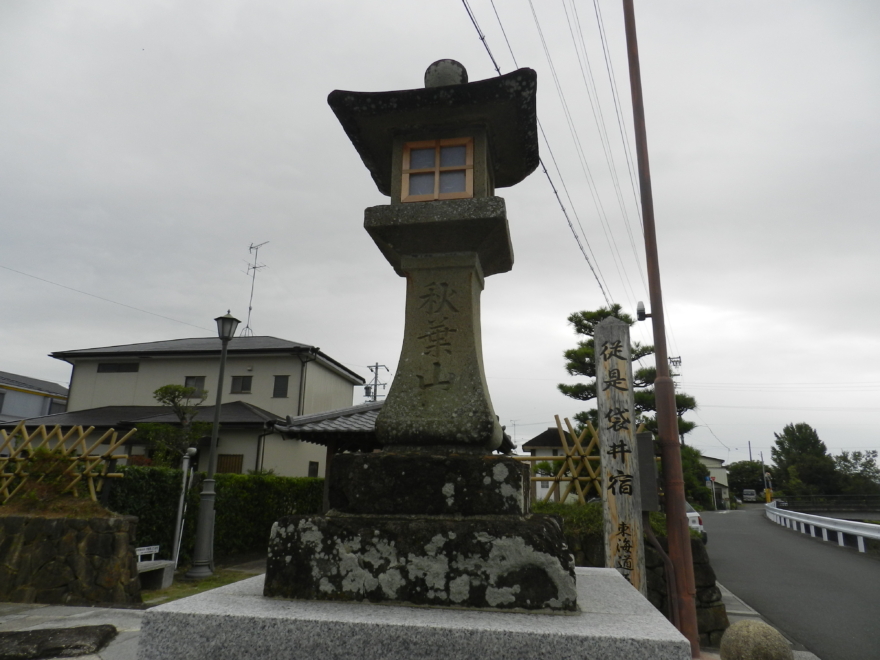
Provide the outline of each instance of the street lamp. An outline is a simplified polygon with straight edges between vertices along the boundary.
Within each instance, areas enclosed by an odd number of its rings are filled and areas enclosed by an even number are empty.
[[[228,313],[215,319],[221,344],[220,366],[208,462],[207,477],[204,481],[200,499],[200,504],[193,563],[184,577],[198,579],[212,576],[214,506],[216,494],[214,488],[215,484],[216,450],[219,431],[219,422],[228,343],[234,336],[240,321]]]

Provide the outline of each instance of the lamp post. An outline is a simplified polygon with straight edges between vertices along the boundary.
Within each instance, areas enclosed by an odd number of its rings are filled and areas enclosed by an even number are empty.
[[[206,578],[212,576],[214,504],[216,495],[214,488],[215,484],[214,476],[216,465],[216,451],[219,429],[219,424],[225,366],[229,341],[233,338],[240,321],[228,313],[215,319],[221,344],[220,366],[208,462],[207,477],[204,481],[200,499],[200,504],[193,563],[185,577],[196,579]]]

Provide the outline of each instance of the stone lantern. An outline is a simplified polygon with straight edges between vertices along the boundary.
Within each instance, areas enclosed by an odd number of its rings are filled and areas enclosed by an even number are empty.
[[[510,271],[513,257],[504,201],[494,190],[519,183],[537,167],[536,72],[525,68],[494,79],[469,83],[463,65],[443,59],[427,68],[424,89],[371,93],[333,91],[327,100],[380,190],[391,203],[366,209],[364,226],[397,274],[407,279],[404,341],[395,379],[375,426],[380,452],[338,454],[334,459],[328,487],[330,510],[323,517],[293,516],[276,522],[270,543],[265,595],[299,599],[384,601],[422,605],[518,610],[576,610],[575,568],[556,519],[530,514],[528,467],[510,457],[493,455],[503,437],[486,385],[481,349],[480,298],[486,277]]]
[[[488,452],[499,446],[503,437],[486,386],[481,349],[479,301],[486,277],[511,270],[514,261],[503,198],[494,196],[495,188],[516,185],[532,172],[538,164],[535,100],[536,73],[524,68],[502,77],[468,84],[465,68],[453,60],[440,60],[427,69],[424,89],[376,93],[332,92],[328,101],[382,193],[390,195],[392,203],[366,209],[365,228],[398,274],[407,278],[406,323],[403,347],[394,383],[376,423],[377,440],[386,447],[454,447],[457,451]]]

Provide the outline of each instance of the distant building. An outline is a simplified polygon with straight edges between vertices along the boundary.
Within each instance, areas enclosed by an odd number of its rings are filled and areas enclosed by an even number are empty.
[[[6,372],[0,372],[0,422],[17,421],[31,417],[62,412],[66,410],[68,398],[68,388],[52,382]]]
[[[366,380],[315,347],[274,337],[234,337],[229,343],[224,380],[217,468],[219,472],[243,472],[268,468],[283,476],[323,476],[326,465],[326,449],[318,444],[286,439],[275,430],[275,424],[293,417],[351,407],[355,386],[363,386]],[[208,393],[195,421],[212,422],[221,347],[220,338],[194,338],[55,352],[50,356],[73,365],[67,413],[29,418],[28,425],[96,426],[96,431],[108,428],[123,430],[145,423],[177,423],[177,418],[153,399],[153,392],[163,385],[180,384]],[[207,438],[200,445],[198,470],[207,469]],[[135,440],[129,452],[142,455],[146,448]]]
[[[724,460],[703,455],[700,458],[700,462],[709,470],[710,478],[714,476],[714,481],[707,485],[715,489],[715,500],[718,508],[729,508],[730,498],[728,483],[728,468],[724,466]]]
[[[520,449],[535,457],[547,457],[547,461],[552,461],[554,457],[562,457],[565,453],[560,439],[558,427],[551,427],[523,444]],[[543,500],[551,486],[552,481],[540,481],[538,485],[532,481],[532,499],[536,501]],[[558,487],[554,494],[555,501],[560,501],[561,494]],[[569,500],[573,496],[575,500],[578,496],[569,494]],[[534,466],[536,462],[529,465]],[[564,483],[563,487],[568,485]]]

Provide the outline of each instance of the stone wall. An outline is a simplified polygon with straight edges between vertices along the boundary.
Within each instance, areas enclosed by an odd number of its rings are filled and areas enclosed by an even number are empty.
[[[716,577],[709,560],[705,545],[697,539],[691,539],[696,593],[697,619],[701,645],[717,647],[724,632],[730,624],[722,600],[721,593],[716,584]],[[665,567],[659,554],[651,545],[646,543],[646,568],[648,583],[648,600],[668,618],[668,606]],[[603,538],[599,535],[586,534],[578,536],[566,534],[566,541],[575,556],[576,566],[604,567],[605,563]],[[665,552],[667,550],[666,539],[661,537],[659,541]]]
[[[135,554],[135,539],[136,517],[76,519],[23,516],[0,516],[0,602],[38,603],[76,605],[126,605],[141,602]]]

